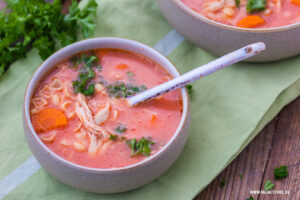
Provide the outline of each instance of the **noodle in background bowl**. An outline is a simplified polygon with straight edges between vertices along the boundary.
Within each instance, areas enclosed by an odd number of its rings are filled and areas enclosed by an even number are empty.
[[[186,6],[179,0],[157,0],[161,10],[168,21],[179,33],[191,42],[200,47],[218,56],[220,56],[246,45],[257,42],[264,42],[267,48],[266,51],[258,55],[247,60],[253,62],[260,62],[273,61],[282,59],[297,55],[300,53],[300,22],[294,24],[273,28],[252,29],[248,28],[241,28],[219,23],[204,17]]]
[[[181,89],[183,108],[181,121],[176,131],[168,143],[156,153],[148,157],[144,160],[138,163],[124,167],[107,169],[92,168],[79,165],[68,161],[60,157],[51,151],[39,138],[33,128],[30,118],[30,100],[37,86],[44,76],[61,61],[66,59],[75,54],[83,51],[102,48],[114,48],[128,51],[138,53],[155,61],[163,67],[171,76],[175,77],[180,75],[178,71],[175,67],[167,58],[157,51],[150,47],[135,41],[119,38],[95,38],[78,42],[70,45],[58,51],[51,56],[40,66],[32,77],[25,93],[23,109],[23,123],[25,135],[30,148],[33,154],[40,164],[54,177],[64,183],[73,187],[86,191],[100,193],[113,193],[127,191],[141,186],[155,179],[168,169],[174,162],[180,154],[186,142],[188,136],[190,121],[190,106],[188,94],[185,88]]]

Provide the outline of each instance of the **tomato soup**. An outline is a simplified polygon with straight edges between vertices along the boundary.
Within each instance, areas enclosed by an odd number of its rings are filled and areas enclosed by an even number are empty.
[[[295,23],[300,22],[300,0],[181,0],[185,5],[204,16],[215,21],[225,24],[246,28],[267,28],[278,27]]]
[[[58,64],[55,69],[42,79],[31,100],[31,120],[36,133],[46,146],[58,155],[67,160],[80,165],[96,168],[118,168],[137,163],[160,150],[171,138],[175,132],[180,122],[182,114],[182,99],[180,90],[175,90],[148,102],[133,107],[129,106],[125,98],[169,80],[171,76],[157,63],[141,55],[116,49],[99,49],[78,54],[69,59]]]

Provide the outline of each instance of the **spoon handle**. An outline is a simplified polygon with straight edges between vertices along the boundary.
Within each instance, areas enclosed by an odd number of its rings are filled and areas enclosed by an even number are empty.
[[[148,101],[161,95],[171,91],[175,89],[180,88],[192,82],[217,71],[223,68],[253,56],[265,50],[265,44],[261,42],[257,43],[254,43],[232,52],[221,57],[204,65],[198,67],[182,75],[164,83],[150,89],[144,91],[133,96],[127,98],[128,103],[132,106],[142,102]]]

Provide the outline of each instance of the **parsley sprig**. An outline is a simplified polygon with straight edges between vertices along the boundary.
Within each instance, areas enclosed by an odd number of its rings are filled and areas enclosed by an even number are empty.
[[[151,145],[155,144],[154,143],[154,142],[144,137],[139,140],[139,141],[135,138],[131,140],[127,140],[127,143],[130,148],[131,148],[132,152],[132,156],[135,156],[141,154],[148,156],[151,154]]]
[[[5,0],[7,6],[0,13],[0,76],[4,74],[9,67],[10,64],[21,58],[25,57],[29,49],[33,47],[37,49],[39,54],[42,59],[45,59],[53,53],[58,47],[67,45],[77,40],[77,31],[81,30],[83,37],[88,37],[92,35],[96,25],[93,20],[93,18],[96,14],[97,4],[95,0],[89,0],[83,9],[79,9],[77,1],[73,0],[68,14],[62,14],[61,9],[62,9],[60,0],[55,0],[51,3],[48,3],[43,0]]]
[[[79,73],[77,80],[73,80],[73,85],[74,93],[78,93],[79,92],[85,95],[86,96],[90,96],[94,94],[95,93],[94,84],[92,81],[95,77],[95,73],[92,68],[97,67],[99,62],[98,58],[94,55],[90,55],[86,53],[84,53],[80,55],[82,56],[76,56],[70,59],[72,60],[73,66],[71,67],[78,67],[80,68]]]
[[[266,0],[248,0],[247,3],[247,12],[250,13],[264,11],[266,8]]]
[[[267,191],[272,190],[270,189],[274,188],[275,185],[273,184],[271,180],[267,180],[265,184],[264,185],[264,190]]]
[[[121,124],[119,124],[115,129],[116,132],[118,133],[122,133],[126,131],[127,129],[127,127],[125,125]]]
[[[277,168],[274,168],[274,178],[277,179],[283,179],[287,177],[288,175],[288,173],[287,166],[281,166]]]
[[[125,98],[132,95],[136,94],[143,91],[147,89],[148,88],[144,85],[138,86],[131,84],[126,83],[119,81],[116,82],[112,84],[107,85],[106,88],[111,96],[118,98]]]

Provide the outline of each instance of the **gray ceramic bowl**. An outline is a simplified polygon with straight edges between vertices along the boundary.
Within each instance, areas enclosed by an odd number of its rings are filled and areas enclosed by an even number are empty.
[[[138,53],[143,55],[157,62],[174,77],[179,76],[179,72],[169,60],[157,51],[141,43],[130,40],[118,38],[96,38],[82,41],[72,44],[60,50],[47,59],[37,70],[30,81],[27,88],[24,99],[23,116],[23,122],[26,139],[33,154],[41,165],[54,177],[68,185],[86,191],[100,193],[113,193],[127,191],[141,186],[155,179],[168,169],[177,158],[181,152],[186,142],[188,136],[190,120],[190,106],[188,94],[185,88],[181,90],[183,101],[183,109],[182,118],[176,131],[170,141],[157,153],[136,164],[120,168],[106,169],[92,168],[86,167],[72,163],[58,156],[49,149],[39,138],[33,128],[30,118],[30,101],[36,87],[44,75],[48,72],[59,62],[79,52],[92,49],[103,48],[116,48]]]
[[[300,53],[300,23],[274,28],[257,29],[241,28],[219,23],[204,17],[186,6],[179,0],[157,0],[161,10],[171,25],[183,36],[191,42],[204,49],[218,56],[224,55],[229,52],[251,43],[258,42],[264,42],[266,45],[266,51],[256,56],[249,59],[248,61],[262,62],[269,61],[273,61],[297,55]]]

